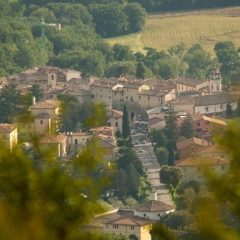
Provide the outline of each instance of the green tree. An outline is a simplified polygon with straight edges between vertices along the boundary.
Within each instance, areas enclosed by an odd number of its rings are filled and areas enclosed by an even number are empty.
[[[134,234],[130,234],[129,236],[129,240],[139,240],[139,238]]]
[[[67,95],[59,95],[58,98],[61,102],[60,113],[60,131],[63,132],[69,132],[76,131],[78,126],[79,121],[78,117],[80,108],[80,104],[78,100],[75,96]]]
[[[164,52],[164,56],[160,58],[154,63],[153,72],[157,75],[164,79],[167,79],[178,76],[179,74],[179,69],[176,61],[175,58],[165,53]]]
[[[42,99],[43,97],[43,91],[39,84],[33,84],[29,89],[30,92],[33,97],[35,97],[36,101],[38,101]]]
[[[93,18],[93,22],[95,23],[96,27],[96,32],[102,36],[103,37],[111,37],[121,35],[125,33],[127,28],[127,18],[124,12],[123,11],[123,6],[115,2],[114,3],[106,4],[94,4],[89,7],[90,13],[92,14]]]
[[[233,112],[232,107],[230,103],[227,103],[226,108],[226,114],[227,118],[232,118],[233,116]]]
[[[220,42],[215,45],[214,50],[218,58],[218,60],[221,64],[221,65],[220,69],[224,79],[225,79],[225,82],[227,82],[231,80],[234,80],[236,83],[236,79],[233,79],[233,76],[235,76],[235,73],[239,70],[240,64],[240,58],[239,54],[237,50],[232,42],[227,41],[225,42]]]
[[[0,93],[0,122],[3,123],[12,123],[17,115],[20,111],[20,105],[19,107],[20,101],[20,94],[18,90],[16,89],[16,85],[10,83],[10,84],[7,85],[3,87]]]
[[[145,79],[145,72],[146,72],[144,64],[142,62],[138,62],[136,68],[136,77],[140,79]]]
[[[124,6],[124,11],[127,17],[128,24],[127,27],[127,32],[129,33],[138,32],[142,30],[143,30],[145,23],[146,13],[144,9],[140,4],[136,3],[129,3]]]
[[[94,235],[83,231],[79,231],[81,225],[86,224],[94,214],[98,213],[100,209],[96,202],[99,196],[99,190],[104,182],[99,180],[98,188],[91,177],[91,173],[99,161],[101,153],[96,148],[96,142],[90,143],[79,155],[77,159],[73,159],[64,166],[73,167],[78,174],[77,178],[73,175],[71,171],[67,171],[59,161],[52,157],[51,150],[43,150],[40,146],[38,141],[33,141],[32,145],[40,160],[40,168],[35,165],[33,159],[18,146],[11,151],[5,146],[1,145],[0,156],[0,190],[1,194],[0,203],[1,216],[0,227],[0,239],[15,239],[19,238],[26,239],[46,239],[55,240],[60,239],[64,240],[75,239],[96,239]]]
[[[181,178],[182,178],[182,174],[180,168],[172,166],[163,166],[160,171],[160,179],[161,183],[167,184],[168,186],[172,185],[175,189],[177,187],[180,182]]]
[[[239,98],[237,103],[237,107],[235,111],[236,116],[239,117],[240,117],[240,98]]]
[[[84,122],[84,126],[88,127],[95,127],[104,126],[106,122],[107,117],[106,112],[106,108],[104,104],[100,103],[95,103],[90,104],[90,115],[87,117],[86,118]]]
[[[193,137],[194,134],[193,127],[192,119],[190,115],[188,115],[184,120],[180,128],[179,133],[180,135],[186,137],[184,138],[189,138]]]
[[[176,142],[178,137],[179,131],[177,124],[177,117],[173,105],[170,105],[169,109],[165,116],[165,118],[166,126],[164,130],[164,134],[168,137],[167,150],[168,148],[169,155],[168,164],[170,165],[174,165],[175,159],[176,161],[175,156]]]
[[[135,197],[136,198],[138,198],[138,190],[141,182],[140,177],[140,176],[136,170],[136,169],[132,163],[131,162],[128,166],[127,170],[126,168],[127,175],[128,189],[128,193]]]
[[[204,79],[206,78],[208,73],[214,63],[211,58],[209,54],[204,50],[200,44],[195,44],[188,50],[184,56],[184,59],[188,65],[187,75],[191,77],[197,78],[200,79]]]
[[[158,147],[154,149],[157,159],[160,165],[167,165],[168,163],[168,156],[169,154],[167,149],[162,147]]]
[[[128,192],[127,183],[127,175],[125,171],[126,170],[120,169],[119,170],[116,176],[115,183],[116,193],[119,198],[122,199],[126,196]]]
[[[134,76],[136,71],[134,62],[130,61],[117,61],[119,62],[114,62],[109,64],[107,69],[106,70],[106,76],[109,77],[119,77],[125,75],[127,75]]]
[[[153,144],[154,144],[158,147],[165,147],[167,144],[168,140],[166,136],[163,132],[164,131],[160,130],[153,129],[152,131],[151,129],[150,136],[151,140]]]
[[[113,56],[115,60],[120,61],[132,61],[134,60],[134,56],[132,52],[132,51],[129,46],[127,46],[119,44],[114,44],[112,50],[113,48]]]
[[[122,129],[122,137],[126,139],[130,137],[130,133],[129,120],[128,111],[126,106],[124,103],[123,110],[123,114]]]

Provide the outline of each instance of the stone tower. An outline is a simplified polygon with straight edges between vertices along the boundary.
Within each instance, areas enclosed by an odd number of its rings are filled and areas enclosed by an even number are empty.
[[[55,72],[54,71],[50,71],[47,73],[48,81],[48,85],[53,86],[51,87],[56,87],[57,78],[56,80],[57,77]]]
[[[217,93],[222,92],[222,81],[221,74],[218,68],[214,67],[212,71],[209,79],[209,85],[210,93]]]

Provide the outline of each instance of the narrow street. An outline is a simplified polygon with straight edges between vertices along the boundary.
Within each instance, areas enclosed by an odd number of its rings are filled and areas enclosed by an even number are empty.
[[[134,150],[136,154],[142,163],[147,173],[148,179],[151,184],[153,188],[153,190],[157,192],[157,199],[168,204],[173,205],[169,192],[166,188],[165,184],[160,183],[159,171],[161,169],[154,152],[151,143],[143,143],[145,144],[140,144],[134,145]]]

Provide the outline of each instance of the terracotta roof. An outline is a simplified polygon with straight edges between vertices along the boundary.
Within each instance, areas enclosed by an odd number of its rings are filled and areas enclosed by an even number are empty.
[[[188,139],[181,141],[180,141],[176,143],[178,151],[180,149],[182,149],[187,147],[191,144],[193,144],[203,146],[205,147],[210,146],[210,142],[206,141],[206,140],[194,137]]]
[[[39,141],[42,143],[46,144],[61,143],[66,139],[66,136],[63,134],[59,134],[61,135],[51,136],[45,136]]]
[[[44,100],[46,101],[41,101],[36,103],[36,104],[31,106],[30,109],[54,109],[58,107],[59,107],[61,102],[57,100]]]
[[[6,124],[8,123],[4,124],[0,124],[0,133],[11,133],[16,127],[14,125],[10,124]]]
[[[110,117],[113,117],[118,118],[116,117],[122,118],[123,116],[123,112],[121,111],[116,110],[112,109],[111,108],[111,113]]]
[[[179,84],[181,84],[190,86],[194,87],[203,83],[204,82],[205,82],[204,80],[200,80],[191,78],[179,78],[175,81]]]
[[[194,105],[194,98],[190,96],[180,96],[175,99],[171,101],[170,102],[174,104],[187,105]]]
[[[121,217],[117,219],[109,220],[111,221],[106,222],[106,224],[113,224],[120,225],[137,226],[142,226],[149,225],[154,223],[154,221],[148,220],[140,217],[134,216],[130,217]]]
[[[176,161],[176,166],[180,167],[189,166],[196,166],[213,165],[229,165],[229,161],[226,159],[218,157],[210,157],[208,158],[195,158],[197,159],[190,158],[178,161]]]
[[[231,102],[237,101],[234,96],[229,95],[228,93],[217,93],[217,94],[201,96],[194,97],[195,106],[204,106],[220,104],[233,103]]]
[[[70,136],[91,136],[91,134],[87,132],[68,132]],[[64,134],[69,135],[67,133]]]
[[[222,149],[215,145],[213,145],[209,147],[200,151],[199,154],[210,153],[210,154],[213,153],[224,153],[224,151]]]
[[[156,117],[152,117],[154,118],[150,118],[148,121],[149,126],[152,126],[163,121],[165,121],[164,118]]]
[[[102,127],[92,128],[91,127],[90,131],[102,132],[103,131],[110,131],[114,132],[114,128],[113,127],[105,126],[100,126]]]
[[[223,126],[227,126],[227,125],[226,121],[220,119],[209,117],[204,115],[202,116],[203,120],[213,123],[218,124]]]
[[[149,201],[143,204],[136,208],[136,211],[143,212],[156,212],[169,211],[174,209],[174,207],[170,205],[163,202],[158,201],[154,200],[150,200],[152,201]]]

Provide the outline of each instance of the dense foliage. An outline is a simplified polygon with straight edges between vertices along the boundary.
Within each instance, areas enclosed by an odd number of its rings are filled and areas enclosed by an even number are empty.
[[[207,78],[212,67],[216,65],[220,66],[225,83],[237,82],[239,74],[239,52],[232,42],[219,42],[214,48],[217,58],[215,59],[198,44],[188,49],[182,43],[164,51],[160,51],[150,48],[145,49],[145,55],[139,52],[133,53],[129,47],[116,44],[111,47],[99,36],[108,37],[139,31],[144,27],[145,17],[145,11],[139,4],[133,1],[32,1],[14,1],[2,0],[0,4],[0,19],[1,23],[0,30],[0,76],[7,76],[35,66],[47,64],[63,68],[72,68],[81,71],[83,76],[88,77],[93,75],[100,77],[118,77],[122,75],[130,75],[140,78],[158,77],[165,79],[184,76],[199,78]],[[174,5],[182,1],[172,1],[168,3],[161,2],[162,6],[166,4]],[[41,28],[41,17],[45,18],[45,28]],[[61,30],[49,24],[61,24]],[[159,1],[145,1],[154,5]]]
[[[215,7],[230,6],[239,5],[239,1],[237,0],[210,0],[212,1],[206,0],[170,0],[172,1],[166,0],[127,0],[129,1],[123,0],[71,0],[66,0],[63,2],[74,3],[81,3],[86,5],[95,3],[99,3],[104,4],[116,2],[123,4],[127,2],[135,2],[139,3],[144,6],[147,10],[151,11],[172,10],[192,9],[193,8],[204,8]],[[28,4],[37,4],[42,5],[47,3],[48,2],[59,2],[56,0],[44,0],[40,1],[36,0],[21,0],[21,2]]]

